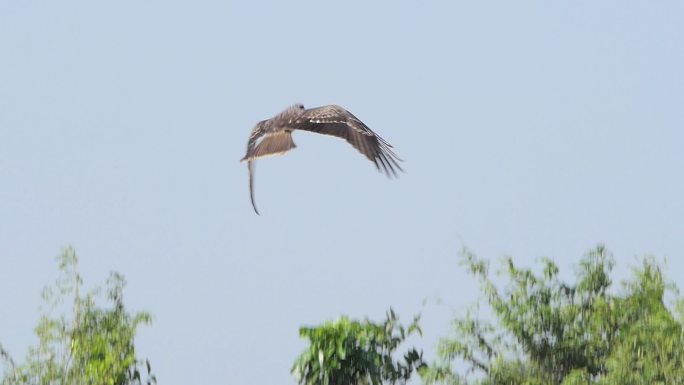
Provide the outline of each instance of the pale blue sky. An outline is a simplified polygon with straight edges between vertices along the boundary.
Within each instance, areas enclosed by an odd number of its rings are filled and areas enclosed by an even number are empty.
[[[446,332],[450,316],[478,298],[476,283],[460,270],[455,259],[464,243],[484,258],[510,255],[525,264],[548,255],[567,268],[596,243],[605,243],[624,265],[647,253],[668,258],[671,277],[682,287],[684,236],[684,4],[680,1],[471,1],[224,2],[220,1],[64,1],[0,0],[0,309],[0,341],[19,359],[34,340],[32,330],[37,320],[41,288],[56,277],[55,257],[67,243],[76,246],[87,287],[103,281],[111,269],[123,273],[129,281],[125,302],[133,309],[147,309],[155,315],[154,325],[141,331],[138,344],[163,384],[294,384],[289,366],[304,346],[297,333],[299,325],[318,323],[342,314],[379,319],[391,305],[406,320],[422,309],[426,336],[417,342],[431,355],[437,338]],[[257,163],[256,195],[262,216],[255,216],[249,203],[246,166],[238,162],[253,124],[298,101],[309,107],[332,103],[346,107],[394,145],[408,172],[390,181],[343,141],[304,133],[294,134],[298,148],[284,157],[266,159]],[[434,306],[434,298],[443,298],[447,306]]]

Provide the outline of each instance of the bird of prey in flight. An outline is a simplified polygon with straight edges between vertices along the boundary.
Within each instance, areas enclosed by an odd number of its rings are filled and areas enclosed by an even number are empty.
[[[307,109],[301,104],[291,106],[272,118],[258,122],[253,129],[248,140],[246,155],[240,160],[248,162],[250,196],[253,208],[259,214],[255,204],[254,195],[254,161],[259,158],[274,155],[281,155],[296,147],[291,133],[295,130],[301,130],[338,137],[344,139],[376,165],[377,169],[385,172],[389,176],[397,176],[396,169],[403,171],[397,161],[401,161],[392,150],[392,146],[366,126],[363,122],[342,107],[335,105],[330,105]]]

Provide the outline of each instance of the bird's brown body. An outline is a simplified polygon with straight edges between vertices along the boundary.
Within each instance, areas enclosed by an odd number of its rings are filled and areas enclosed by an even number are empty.
[[[343,138],[389,176],[397,176],[396,169],[403,171],[397,162],[401,160],[391,151],[392,146],[372,131],[366,125],[344,108],[334,105],[325,106],[309,109],[305,109],[303,105],[297,103],[270,119],[258,122],[253,129],[248,140],[246,154],[241,161],[248,161],[250,196],[254,210],[258,214],[254,199],[254,190],[253,186],[254,172],[253,161],[259,158],[274,155],[280,155],[296,147],[291,135],[294,130],[303,130]]]

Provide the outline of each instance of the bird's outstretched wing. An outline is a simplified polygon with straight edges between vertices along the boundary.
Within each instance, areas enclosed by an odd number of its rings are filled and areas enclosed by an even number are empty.
[[[254,190],[254,161],[252,160],[248,160],[249,183],[250,197],[252,205],[254,210],[257,215],[260,215],[255,203]]]
[[[282,154],[296,147],[291,136],[291,130],[267,124],[267,121],[260,121],[253,129],[248,140],[246,154],[240,161],[247,161],[248,165],[249,179],[250,199],[255,212],[259,215],[255,202],[254,187],[254,161],[259,158],[267,156]]]
[[[292,129],[304,130],[338,137],[344,139],[375,164],[378,169],[382,168],[388,176],[397,176],[396,169],[403,171],[397,162],[402,160],[391,150],[392,146],[374,132],[347,110],[337,105],[329,105],[305,110],[292,125]]]
[[[248,141],[246,154],[241,161],[250,160],[254,160],[263,157],[274,155],[280,155],[296,147],[291,135],[291,130],[277,127],[267,127],[265,121],[257,124],[253,130]]]
[[[292,139],[291,132],[289,131],[279,131],[263,135],[263,136],[260,142],[254,146],[248,148],[247,153],[243,159],[244,160],[253,160],[268,156],[280,155],[296,147],[296,146]]]

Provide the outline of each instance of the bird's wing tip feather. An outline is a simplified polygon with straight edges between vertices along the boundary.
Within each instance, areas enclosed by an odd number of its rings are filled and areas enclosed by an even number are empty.
[[[252,205],[254,210],[257,215],[260,215],[255,203],[254,190],[254,163],[252,159],[247,159],[248,161],[249,182],[250,198]]]

